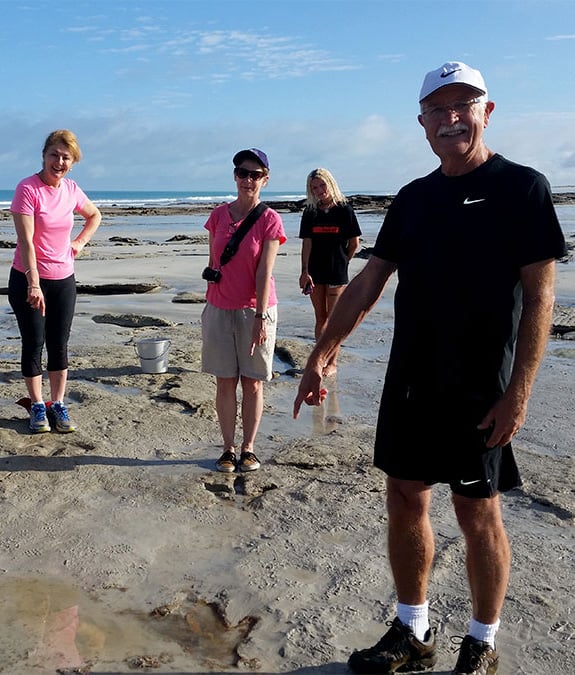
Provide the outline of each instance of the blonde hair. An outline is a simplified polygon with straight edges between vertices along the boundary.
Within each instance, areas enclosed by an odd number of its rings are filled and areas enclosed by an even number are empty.
[[[341,205],[347,203],[347,199],[341,191],[333,175],[326,168],[316,168],[309,173],[306,183],[306,206],[317,208],[318,204],[318,200],[315,196],[312,190],[311,185],[312,180],[316,179],[320,179],[325,182],[329,193],[335,204]]]
[[[42,153],[43,157],[45,155],[49,147],[58,144],[62,144],[66,146],[72,157],[75,163],[80,162],[82,155],[77,138],[74,133],[66,129],[60,129],[54,131],[49,134],[45,141]]]

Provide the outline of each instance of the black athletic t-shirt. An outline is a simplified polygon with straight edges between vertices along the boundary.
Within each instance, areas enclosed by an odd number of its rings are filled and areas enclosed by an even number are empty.
[[[339,204],[331,208],[327,213],[320,209],[305,207],[300,224],[299,239],[310,238],[312,242],[311,251],[308,266],[308,271],[315,284],[343,285],[348,283],[348,267],[349,261],[347,255],[348,240],[355,237],[361,236],[361,230],[353,208],[348,204]]]
[[[552,202],[551,190],[545,177],[534,169],[513,163],[496,154],[480,167],[463,176],[447,177],[438,170],[403,187],[392,202],[376,240],[372,255],[397,263],[398,282],[395,297],[395,328],[382,399],[377,442],[395,446],[408,426],[427,424],[441,429],[441,421],[467,417],[467,423],[477,424],[508,384],[521,306],[520,267],[533,263],[566,255],[565,241]],[[420,420],[412,419],[415,410],[422,413]],[[428,428],[425,437],[431,440],[433,436]]]

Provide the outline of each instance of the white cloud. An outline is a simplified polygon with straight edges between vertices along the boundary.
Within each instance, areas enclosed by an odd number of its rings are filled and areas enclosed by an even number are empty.
[[[384,117],[377,115],[371,115],[361,122],[356,131],[352,135],[355,147],[354,152],[359,155],[370,155],[380,153],[384,143],[390,138],[390,131],[389,126]]]

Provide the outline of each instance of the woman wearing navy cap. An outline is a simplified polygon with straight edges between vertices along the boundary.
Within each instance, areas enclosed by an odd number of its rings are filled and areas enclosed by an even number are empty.
[[[254,452],[254,445],[263,410],[263,382],[271,380],[277,321],[277,299],[272,272],[279,246],[287,240],[280,215],[271,208],[266,208],[253,224],[240,243],[236,253],[223,267],[219,259],[230,239],[246,217],[260,202],[260,191],[269,181],[269,163],[266,154],[256,147],[236,153],[233,159],[237,197],[233,202],[215,207],[205,226],[209,232],[210,268],[220,273],[208,283],[206,296],[207,302],[202,314],[202,371],[216,376],[216,408],[223,439],[223,453],[216,463],[217,470],[222,472],[251,471],[260,468],[260,462]],[[237,411],[237,387],[239,381],[242,389],[241,410],[243,433],[239,459],[236,455],[235,434]]]

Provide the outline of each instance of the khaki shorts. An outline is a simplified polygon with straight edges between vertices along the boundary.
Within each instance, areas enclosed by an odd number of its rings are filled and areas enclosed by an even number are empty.
[[[250,355],[255,308],[224,310],[207,303],[202,311],[202,371],[222,378],[230,378],[242,376],[256,380],[267,381],[272,379],[277,323],[277,306],[267,308],[266,330],[267,338],[264,344],[255,347],[254,354]]]

